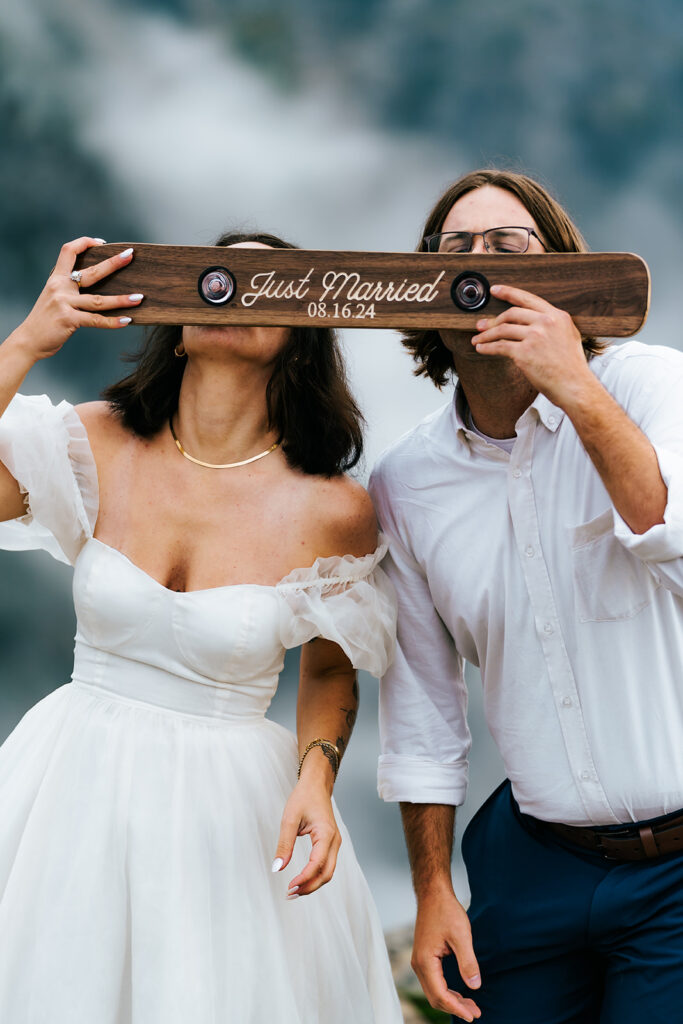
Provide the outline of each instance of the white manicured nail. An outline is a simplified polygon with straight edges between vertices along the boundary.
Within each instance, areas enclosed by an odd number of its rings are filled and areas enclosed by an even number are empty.
[[[132,322],[132,318],[124,316],[119,318],[119,323],[124,326],[128,325]]]
[[[135,294],[130,294],[128,297],[130,301],[139,301],[143,299],[144,295],[141,293],[133,293]]]
[[[290,886],[290,887],[288,891],[288,895],[291,895],[295,893],[299,890],[300,886],[296,885],[298,886]]]
[[[98,244],[102,245],[107,244],[105,240],[101,238],[95,238],[94,241]]]
[[[290,894],[285,898],[289,901],[292,901],[297,899],[300,898],[298,893],[294,894]]]
[[[281,870],[284,862],[282,858],[276,858],[273,862],[271,869],[272,873],[276,873]]]
[[[131,247],[128,248],[121,253],[119,254],[122,259],[126,258],[131,255],[134,251],[135,250]]]

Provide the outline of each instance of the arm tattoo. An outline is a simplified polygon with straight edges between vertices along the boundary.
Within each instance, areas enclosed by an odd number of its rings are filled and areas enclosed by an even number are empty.
[[[340,710],[345,714],[345,720],[348,731],[347,736],[341,735],[337,737],[337,745],[341,752],[345,750],[356,720],[358,704],[358,685],[357,680],[355,677],[352,686],[352,699],[350,707],[341,707]]]
[[[343,707],[339,709],[345,713],[347,728],[352,731],[357,717],[358,699],[358,689],[357,678],[354,678],[352,686],[352,698],[351,707]]]
[[[339,766],[334,751],[325,746],[321,746],[320,748],[330,763],[335,774],[338,770]]]
[[[343,708],[339,709],[344,712],[346,717],[346,723],[349,729],[352,730],[354,726],[356,719],[357,713],[356,709],[352,708]]]

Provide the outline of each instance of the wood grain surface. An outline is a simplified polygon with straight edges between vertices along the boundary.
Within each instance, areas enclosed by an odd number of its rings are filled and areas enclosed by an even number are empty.
[[[650,284],[648,267],[640,257],[627,253],[547,254],[500,255],[356,252],[153,245],[123,242],[90,248],[76,263],[82,269],[133,245],[135,252],[132,263],[89,290],[106,295],[144,292],[145,298],[136,310],[124,310],[138,324],[201,324],[300,325],[354,328],[472,328],[481,315],[495,315],[508,305],[491,297],[473,312],[461,310],[452,297],[453,282],[461,275],[482,275],[485,284],[509,284],[532,292],[570,313],[584,335],[624,337],[636,333],[644,323],[649,306]],[[209,268],[224,267],[235,281],[232,299],[221,305],[210,305],[200,296],[199,283]]]

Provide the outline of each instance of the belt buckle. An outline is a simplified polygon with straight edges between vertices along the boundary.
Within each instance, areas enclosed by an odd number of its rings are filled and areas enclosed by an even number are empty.
[[[649,860],[658,859],[661,855],[652,828],[648,826],[628,826],[621,830],[617,830],[607,835],[596,833],[598,849],[604,859],[619,862],[638,860]],[[610,852],[604,847],[603,839],[639,840],[643,857],[620,857],[618,853]]]
[[[612,852],[610,853],[603,844],[603,839],[608,838],[599,833],[596,833],[597,843],[597,850],[605,860],[619,862],[620,858]]]

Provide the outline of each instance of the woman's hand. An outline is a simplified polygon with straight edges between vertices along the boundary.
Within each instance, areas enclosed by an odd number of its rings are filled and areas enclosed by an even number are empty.
[[[94,327],[116,329],[127,326],[131,317],[103,315],[108,310],[137,306],[143,298],[142,294],[111,296],[82,293],[77,283],[70,277],[78,255],[94,245],[101,244],[101,240],[89,237],[83,237],[63,245],[54,269],[33,308],[25,320],[8,338],[13,347],[19,347],[26,360],[31,364],[55,354],[79,327]],[[82,271],[80,287],[90,287],[120,268],[130,263],[133,257],[133,249],[129,249]]]
[[[287,867],[291,859],[297,836],[311,835],[312,847],[309,861],[301,873],[292,879],[289,885],[288,898],[294,898],[312,893],[330,880],[334,872],[341,838],[334,815],[329,789],[311,769],[310,774],[302,775],[286,804],[282,818],[280,834],[273,870],[280,871]],[[312,766],[311,752],[304,763],[309,762]],[[328,763],[327,770],[331,774]]]
[[[512,305],[495,318],[489,317],[477,321],[478,334],[471,339],[479,354],[509,357],[534,387],[556,405],[561,408],[576,395],[577,391],[591,384],[594,378],[588,366],[583,349],[581,335],[569,314],[530,292],[509,286],[496,285],[491,288],[492,295]]]

